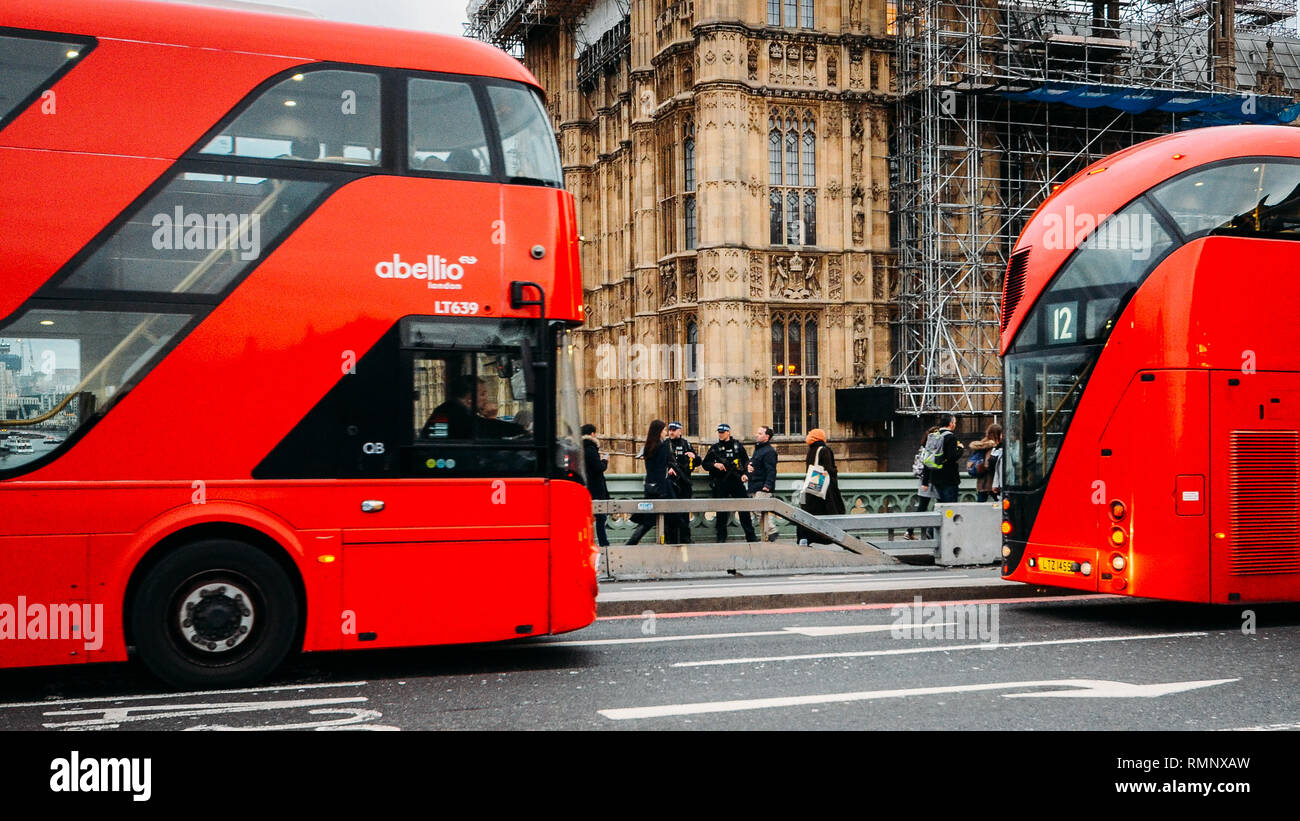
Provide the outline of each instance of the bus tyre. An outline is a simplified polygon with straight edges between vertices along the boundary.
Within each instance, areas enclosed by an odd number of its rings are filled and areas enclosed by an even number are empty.
[[[136,653],[148,669],[165,682],[177,687],[247,685],[268,676],[288,655],[298,628],[298,605],[293,587],[283,569],[267,554],[247,544],[227,539],[212,539],[189,544],[167,555],[145,575],[135,594],[130,618]]]

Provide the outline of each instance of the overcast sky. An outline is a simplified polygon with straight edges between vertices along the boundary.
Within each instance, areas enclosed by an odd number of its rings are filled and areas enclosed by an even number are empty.
[[[321,18],[338,21],[461,35],[466,17],[467,0],[261,0],[264,4],[284,6],[312,11]],[[175,2],[194,2],[210,5],[237,5],[237,3],[224,3],[220,0],[171,0]]]

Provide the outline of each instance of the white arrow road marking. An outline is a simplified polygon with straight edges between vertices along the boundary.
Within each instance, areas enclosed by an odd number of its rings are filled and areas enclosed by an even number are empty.
[[[55,718],[101,714],[100,718],[63,722],[48,722],[41,725],[47,728],[78,728],[162,719],[183,718],[202,716],[322,706],[337,704],[367,702],[364,696],[343,698],[312,699],[254,702],[237,702],[206,704],[146,705],[131,707],[111,707],[95,709],[52,711],[43,714]]]
[[[200,725],[184,728],[188,731],[255,731],[312,729],[322,731],[341,729],[349,729],[375,731],[399,731],[398,727],[388,725],[366,724],[361,722],[382,718],[382,714],[376,710],[352,708],[336,708],[334,709],[314,709],[307,712],[312,715],[343,714],[344,718],[338,719],[266,726],[256,726],[242,727],[222,725]]]
[[[690,667],[762,663],[783,661],[884,656],[968,650],[995,650],[1024,647],[1139,640],[1208,636],[1206,632],[1175,633],[1033,641],[1009,643],[980,643],[960,645],[948,645],[882,650],[858,651],[779,656],[708,660],[675,663],[672,667]]]
[[[1060,680],[997,683],[842,693],[667,705],[662,706],[600,710],[598,714],[613,720],[638,719],[834,703],[840,703],[891,698],[1055,686],[1070,686],[1082,689],[1073,692],[1084,697],[1141,697],[1152,697],[1188,689],[1211,686],[1239,680],[1232,679],[1149,685],[1139,685],[1101,680],[1066,679]]]
[[[789,627],[778,630],[642,637],[594,640],[542,641],[518,645],[500,645],[504,648],[515,646],[532,648],[549,647],[603,646],[715,639],[801,635],[807,637],[814,637],[881,632],[896,630],[920,630],[924,627],[929,628],[948,626],[955,626],[957,622],[948,622],[938,625],[896,625],[892,624],[872,625]]]
[[[1154,697],[1235,682],[1241,679],[1228,679],[1176,682],[1141,685],[1102,680],[1096,681],[1079,680],[1070,683],[1080,686],[1088,685],[1086,690],[1064,690],[1045,692],[1003,694],[1007,698],[1046,698],[1055,697],[1078,698],[1095,698]]]
[[[104,702],[110,702],[204,696],[205,695],[233,695],[276,691],[363,686],[369,683],[364,681],[305,684],[297,684],[251,688],[131,695],[79,698],[58,700],[14,703],[0,703],[0,708],[43,707]]]
[[[1220,731],[1236,732],[1247,731],[1273,731],[1296,730],[1300,729],[1300,722],[1292,722],[1290,723],[1282,723],[1233,728],[1224,728]]]

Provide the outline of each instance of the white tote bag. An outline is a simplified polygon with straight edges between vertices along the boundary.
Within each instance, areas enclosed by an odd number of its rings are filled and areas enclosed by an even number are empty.
[[[801,489],[805,499],[809,494],[825,500],[829,489],[830,478],[828,472],[820,466],[820,457],[822,450],[827,446],[823,445],[818,451],[813,464],[809,466]]]

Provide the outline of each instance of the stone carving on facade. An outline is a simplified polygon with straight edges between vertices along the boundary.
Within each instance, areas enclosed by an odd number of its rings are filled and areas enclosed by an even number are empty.
[[[888,193],[884,185],[878,180],[873,180],[871,188],[873,201],[879,203],[884,202],[887,198]]]
[[[763,294],[763,273],[764,269],[762,255],[757,252],[750,253],[750,283],[749,292],[751,298],[762,298]]]
[[[791,257],[773,257],[770,296],[790,299],[804,299],[822,294],[817,275],[817,258],[804,260],[797,250]]]
[[[861,46],[851,46],[849,50],[850,64],[850,82],[849,84],[851,89],[865,89],[865,84],[863,74],[863,55]]]
[[[852,190],[852,240],[855,245],[863,245],[865,230],[865,209],[864,205],[865,193],[861,184],[855,183]]]
[[[660,307],[668,307],[676,303],[677,292],[676,269],[675,263],[670,261],[660,264]]]
[[[863,27],[862,8],[862,0],[851,0],[849,17],[850,21],[850,26],[855,29],[860,29]]]
[[[844,322],[844,306],[840,303],[827,307],[827,325],[830,327],[841,327]]]
[[[872,298],[877,300],[886,299],[888,295],[886,289],[884,273],[880,271],[876,271],[873,276],[873,291]]]
[[[706,273],[706,279],[712,283],[716,283],[719,279],[719,272],[715,266],[710,266]]]
[[[647,89],[642,91],[640,98],[642,116],[650,116],[654,109],[654,102],[652,92]]]
[[[866,327],[867,323],[866,315],[864,309],[859,309],[854,313],[853,326],[853,377],[857,383],[866,383],[867,359],[869,340]]]
[[[681,262],[681,276],[682,302],[696,302],[698,290],[696,271],[696,261],[693,259],[683,259]]]
[[[827,59],[827,83],[829,87],[833,88],[837,86],[838,80],[838,62],[835,56],[833,55]]]
[[[758,74],[758,51],[757,46],[751,44],[748,49],[747,58],[747,69],[749,82],[758,82],[759,77]]]
[[[827,191],[829,197],[834,200],[838,200],[842,192],[842,188],[838,179],[833,178],[828,182]]]
[[[843,295],[842,263],[838,257],[830,257],[827,261],[827,284],[828,298],[832,300],[841,300]]]

